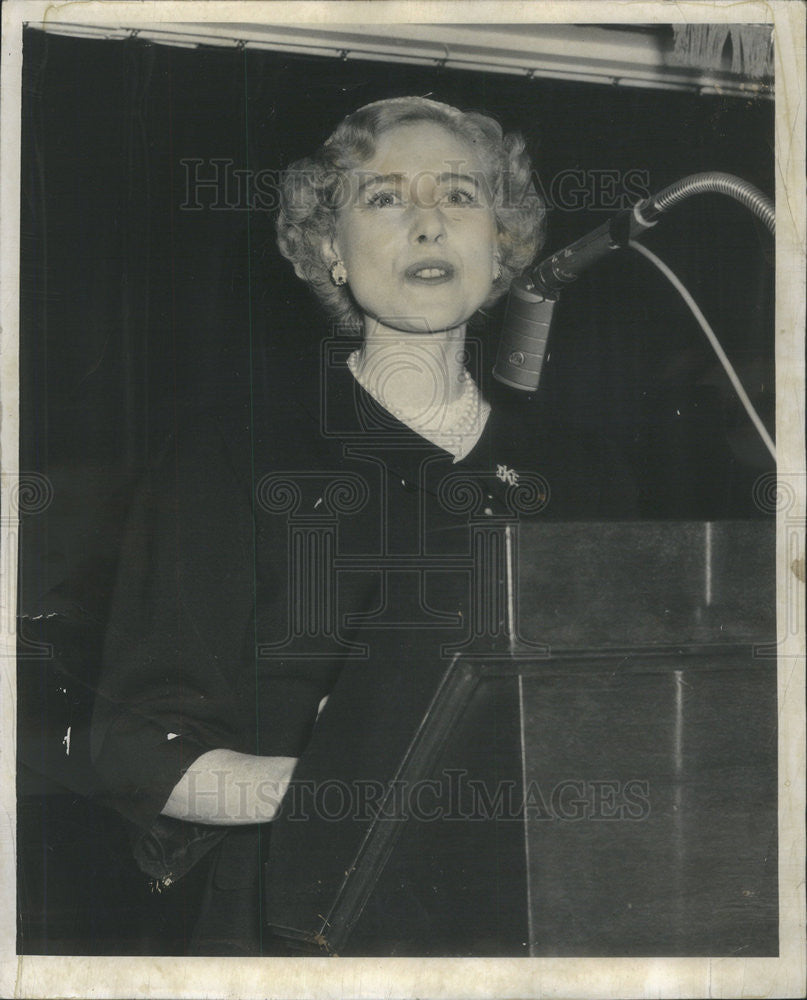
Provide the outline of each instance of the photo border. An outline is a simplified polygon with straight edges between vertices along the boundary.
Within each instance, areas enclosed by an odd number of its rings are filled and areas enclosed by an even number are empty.
[[[9,0],[3,5],[0,119],[2,333],[0,344],[0,456],[2,460],[0,591],[3,726],[0,730],[0,789],[3,831],[0,841],[0,886],[5,904],[0,910],[0,995],[12,997],[271,997],[275,998],[362,997],[683,997],[800,996],[805,992],[805,759],[804,528],[805,506],[804,437],[805,217],[805,5],[782,0],[737,3],[596,2],[405,2],[401,0],[253,3],[210,0],[60,3]],[[331,25],[354,23],[486,23],[490,22],[615,23],[773,22],[775,35],[777,206],[776,259],[776,433],[780,489],[788,489],[793,501],[777,513],[777,606],[781,634],[787,607],[800,609],[798,627],[786,629],[778,645],[780,954],[778,958],[723,958],[267,958],[63,957],[16,955],[15,783],[16,523],[9,493],[18,473],[18,409],[21,50],[23,22],[59,21],[134,26],[146,22],[219,21]]]

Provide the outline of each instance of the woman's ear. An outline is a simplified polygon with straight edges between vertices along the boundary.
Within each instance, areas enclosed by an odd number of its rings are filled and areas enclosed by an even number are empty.
[[[322,259],[326,267],[330,267],[336,260],[340,260],[341,256],[336,238],[332,236],[328,236],[322,238],[321,249],[321,253]]]

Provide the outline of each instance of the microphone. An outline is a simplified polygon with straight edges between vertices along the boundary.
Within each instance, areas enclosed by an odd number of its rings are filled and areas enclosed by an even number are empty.
[[[539,383],[554,311],[560,292],[564,285],[574,281],[582,272],[614,250],[622,249],[640,233],[654,225],[656,221],[648,221],[639,213],[646,201],[618,214],[608,222],[543,261],[511,284],[497,356],[492,373],[498,380],[514,388],[526,391],[535,391]]]
[[[541,294],[529,277],[521,276],[513,281],[509,291],[502,331],[493,372],[494,378],[513,388],[529,392],[538,388],[554,310],[558,300]]]

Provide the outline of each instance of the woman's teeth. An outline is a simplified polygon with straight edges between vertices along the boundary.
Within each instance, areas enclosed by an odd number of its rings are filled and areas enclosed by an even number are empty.
[[[452,279],[455,273],[453,265],[449,262],[444,262],[438,259],[431,259],[418,264],[413,264],[405,270],[406,279],[427,283],[443,283]]]

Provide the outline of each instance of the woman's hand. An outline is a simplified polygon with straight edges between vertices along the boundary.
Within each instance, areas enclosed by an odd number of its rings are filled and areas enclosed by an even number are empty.
[[[226,749],[215,749],[202,754],[189,768],[174,788],[161,813],[175,819],[213,825],[238,825],[268,822],[275,817],[297,763],[297,758],[249,755]]]

